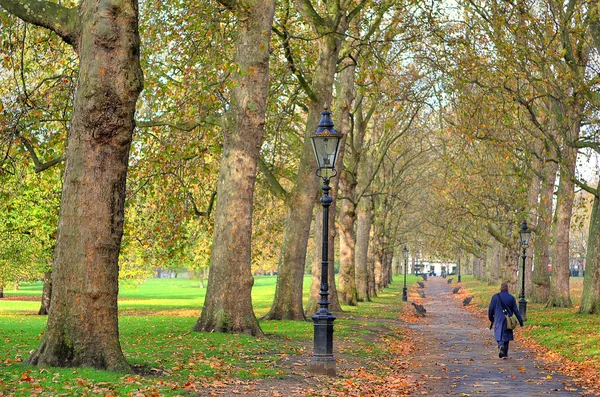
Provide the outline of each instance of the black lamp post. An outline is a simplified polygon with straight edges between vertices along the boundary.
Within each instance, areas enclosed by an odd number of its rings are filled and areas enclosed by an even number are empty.
[[[519,310],[524,321],[526,320],[527,302],[525,296],[525,280],[526,258],[526,250],[529,244],[530,239],[531,235],[531,231],[528,227],[526,221],[523,222],[519,231],[521,241],[522,253],[522,286],[520,298],[519,303]]]
[[[318,167],[316,173],[323,181],[323,195],[320,201],[323,207],[323,225],[321,274],[319,310],[312,318],[314,325],[314,352],[309,366],[312,372],[332,376],[336,376],[336,363],[333,354],[333,324],[336,317],[332,315],[328,308],[330,303],[328,299],[328,240],[329,236],[328,229],[329,207],[333,201],[329,193],[330,189],[330,179],[336,175],[335,164],[338,154],[341,135],[334,127],[330,112],[325,110],[316,130],[311,137]]]
[[[460,283],[461,281],[461,252],[459,249],[458,255],[457,272],[457,282]]]
[[[404,261],[404,284],[403,289],[402,300],[403,302],[407,302],[407,291],[406,278],[407,274],[408,258],[408,250],[406,246],[406,244],[403,249]]]

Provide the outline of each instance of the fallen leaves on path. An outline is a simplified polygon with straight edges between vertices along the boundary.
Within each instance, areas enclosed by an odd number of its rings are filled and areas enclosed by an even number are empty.
[[[581,363],[576,362],[557,353],[535,341],[532,337],[527,335],[529,331],[526,327],[523,331],[516,334],[515,338],[520,344],[536,354],[536,359],[544,363],[547,370],[559,372],[572,378],[576,385],[585,389],[590,393],[595,395],[600,396],[600,371],[591,364],[585,362]],[[487,320],[487,310],[476,305],[472,305],[464,308],[479,315],[482,320]],[[458,300],[462,299],[463,295],[469,295],[469,291],[462,287],[460,294],[452,295]],[[549,375],[545,378],[551,380],[553,376]],[[565,384],[565,390],[572,389]],[[518,369],[523,371],[525,366]]]

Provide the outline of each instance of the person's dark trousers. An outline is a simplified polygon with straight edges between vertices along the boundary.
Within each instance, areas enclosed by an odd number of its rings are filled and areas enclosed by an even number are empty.
[[[498,345],[498,348],[504,347],[504,355],[507,356],[508,356],[509,346],[509,342],[507,341],[505,342],[501,341],[497,341]]]

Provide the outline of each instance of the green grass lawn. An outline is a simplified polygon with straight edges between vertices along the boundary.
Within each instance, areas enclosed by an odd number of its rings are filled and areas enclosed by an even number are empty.
[[[600,316],[594,316],[577,314],[577,309],[581,300],[583,277],[571,278],[570,288],[571,296],[575,308],[546,308],[543,304],[527,303],[527,319],[526,326],[523,330],[524,334],[530,337],[538,343],[549,348],[563,356],[579,363],[586,363],[600,370]],[[462,276],[463,286],[475,297],[475,302],[481,307],[487,309],[491,295],[499,291],[498,285],[492,285],[476,280],[471,276]],[[511,291],[518,299],[518,294]]]
[[[244,335],[190,332],[200,313],[206,290],[201,288],[198,281],[182,279],[149,279],[142,283],[121,283],[119,300],[121,344],[127,360],[138,369],[143,369],[146,375],[127,375],[89,369],[31,367],[21,364],[37,346],[45,327],[46,317],[36,315],[40,305],[39,301],[21,300],[0,300],[0,391],[9,396],[50,395],[137,395],[139,389],[145,396],[155,393],[166,396],[187,395],[200,381],[206,384],[227,379],[248,379],[283,376],[287,370],[275,364],[285,357],[306,355],[306,349],[312,349],[313,322],[261,321],[260,325],[267,336],[263,338],[255,338]],[[379,335],[373,335],[378,318],[397,317],[401,309],[401,284],[398,280],[371,302],[352,307],[345,307],[335,324],[335,347],[345,346],[344,352],[357,358],[373,360],[388,354],[384,344],[378,343]],[[276,276],[256,277],[253,292],[253,302],[257,317],[267,313],[274,296]],[[18,291],[6,291],[6,295],[12,299],[16,296],[26,299],[41,295],[42,283],[24,284]],[[308,297],[310,275],[304,279],[305,301]],[[407,281],[413,289],[416,277],[410,275]]]

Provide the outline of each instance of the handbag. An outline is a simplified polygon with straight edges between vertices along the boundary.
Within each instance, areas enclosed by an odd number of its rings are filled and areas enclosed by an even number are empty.
[[[512,330],[516,328],[519,323],[519,322],[514,313],[510,316],[509,317],[507,308],[504,303],[500,297],[498,293],[498,298],[501,304],[503,312],[505,316],[506,320],[506,329],[508,330]]]

